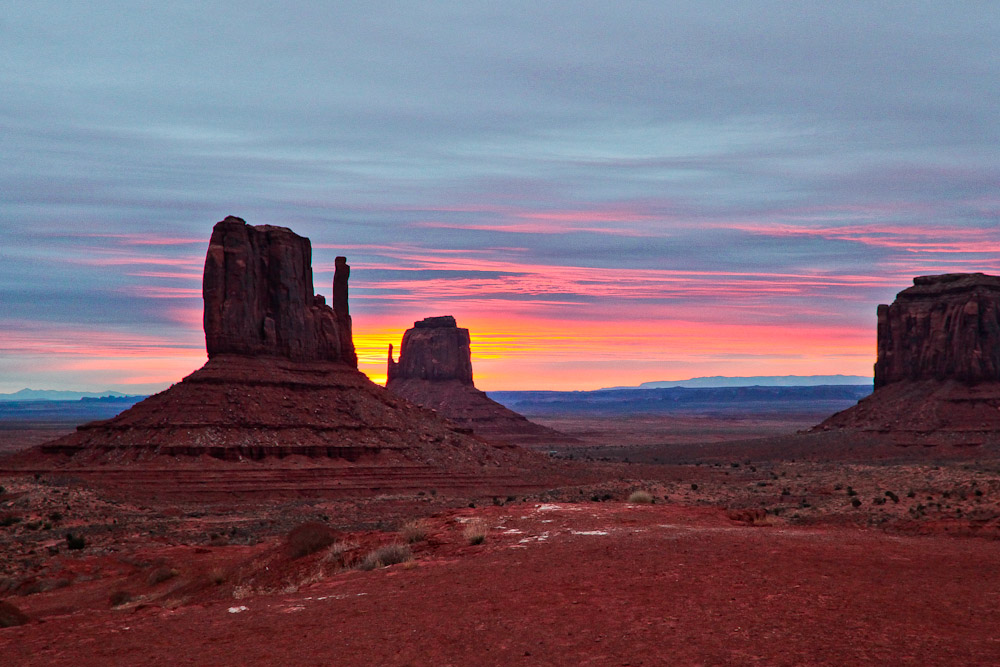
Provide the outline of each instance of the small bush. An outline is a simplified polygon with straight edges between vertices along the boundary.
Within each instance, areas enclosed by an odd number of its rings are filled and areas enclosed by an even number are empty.
[[[21,522],[21,518],[13,515],[9,515],[0,519],[0,527],[8,527],[16,524]]]
[[[179,574],[178,570],[164,566],[165,567],[160,567],[152,571],[147,578],[147,585],[154,586],[175,577]]]
[[[429,530],[429,525],[424,521],[420,520],[416,520],[405,523],[399,532],[402,538],[411,544],[426,540]]]
[[[71,533],[67,533],[66,538],[68,550],[83,550],[86,546],[86,541],[84,537],[75,536]]]
[[[884,495],[892,501],[892,502],[897,503],[899,502],[899,498],[894,492],[890,491],[886,491]]]
[[[55,524],[63,519],[63,515],[58,512],[53,512],[48,515],[49,520]]]
[[[30,621],[29,617],[13,604],[4,600],[0,600],[0,628],[14,627],[22,625]]]
[[[406,562],[412,559],[412,553],[408,545],[400,544],[390,544],[378,548],[370,552],[364,557],[359,565],[359,569],[368,571],[378,568],[396,564]]]
[[[118,607],[129,603],[132,599],[132,595],[128,592],[124,590],[119,590],[112,593],[109,598],[109,601],[112,607]]]
[[[478,545],[483,543],[488,533],[488,527],[484,521],[477,519],[466,524],[463,530],[463,536],[469,545]]]
[[[633,492],[629,495],[627,500],[629,503],[640,504],[649,504],[653,502],[653,497],[649,492],[642,490],[638,490]]]
[[[855,508],[860,507],[862,503],[860,499],[859,499],[855,497],[851,499],[851,506]]]
[[[693,482],[690,486],[691,490],[697,491],[699,487],[698,488],[698,484],[694,483]]]
[[[291,531],[287,537],[287,545],[290,558],[295,559],[318,552],[336,542],[338,536],[336,532],[325,524],[314,522],[308,522],[298,526]]]

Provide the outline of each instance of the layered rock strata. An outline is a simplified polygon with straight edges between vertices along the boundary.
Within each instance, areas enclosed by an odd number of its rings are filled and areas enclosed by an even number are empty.
[[[894,382],[922,380],[954,380],[970,384],[986,381],[1000,381],[1000,277],[976,273],[916,277],[913,286],[900,292],[892,304],[878,306],[878,355],[875,367],[875,388],[882,387]]]
[[[852,408],[836,414],[816,427],[814,431],[849,429],[882,434],[898,445],[939,445],[973,446],[1000,444],[1000,278],[979,273],[916,277],[913,286],[899,293],[892,305],[878,305],[877,358],[875,366],[875,391]]]
[[[130,464],[151,458],[205,456],[228,461],[273,461],[295,455],[318,459],[400,466],[412,473],[422,467],[439,471],[445,480],[456,470],[511,466],[528,454],[516,449],[492,446],[438,416],[394,396],[357,370],[347,300],[349,268],[344,257],[336,258],[332,308],[312,292],[311,248],[308,240],[283,227],[252,227],[230,216],[215,226],[207,254],[204,279],[205,331],[209,362],[176,385],[133,406],[113,419],[83,425],[74,433],[41,446],[41,454],[70,456],[79,464]]]
[[[573,441],[569,436],[532,422],[493,400],[474,386],[469,329],[458,327],[453,316],[437,316],[418,321],[403,335],[398,361],[393,360],[393,345],[389,346],[386,388],[392,393],[420,406],[432,409],[437,413],[487,439],[529,445]]]
[[[344,257],[337,257],[333,293],[334,307],[326,305],[324,297],[313,293],[310,241],[283,227],[267,226],[249,226],[240,218],[230,216],[214,226],[206,257],[203,280],[204,326],[208,358],[224,353],[251,356],[279,356],[300,361],[343,361],[356,367],[357,361],[351,334],[351,323],[347,305],[347,280],[350,272]]]

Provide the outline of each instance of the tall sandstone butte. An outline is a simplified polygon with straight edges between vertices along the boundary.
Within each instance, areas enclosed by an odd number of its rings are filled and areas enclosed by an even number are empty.
[[[414,323],[414,327],[405,332],[401,343],[399,361],[395,363],[392,358],[392,347],[390,343],[387,376],[388,382],[410,379],[433,381],[456,381],[466,385],[473,385],[470,336],[468,328],[459,328],[453,315],[426,318]]]
[[[878,355],[875,367],[874,385],[878,388],[896,382],[908,380],[956,380],[970,384],[987,381],[1000,381],[1000,278],[979,273],[916,277],[913,286],[900,292],[892,305],[878,305]]]
[[[813,432],[845,429],[880,434],[898,445],[951,445],[968,447],[1000,445],[1000,277],[974,273],[916,277],[913,286],[900,292],[892,305],[878,305],[877,355],[873,393],[848,410],[837,413],[815,428]]]
[[[332,308],[313,292],[310,241],[283,227],[251,226],[231,215],[214,227],[206,258],[203,288],[207,363],[170,388],[148,398],[110,420],[82,424],[76,432],[40,446],[31,456],[57,456],[58,465],[74,466],[74,474],[84,475],[96,463],[102,480],[122,479],[133,485],[149,482],[160,493],[203,494],[216,487],[254,494],[265,491],[260,485],[295,491],[297,483],[306,484],[308,494],[349,495],[376,488],[391,489],[482,487],[484,483],[512,488],[523,484],[511,466],[538,465],[535,457],[515,448],[492,446],[429,411],[413,406],[370,381],[357,367],[347,301],[349,268],[344,257],[336,258]],[[263,461],[266,467],[204,467],[203,456],[230,461]],[[136,466],[167,466],[172,474],[168,483],[160,476],[135,476]],[[299,456],[286,466],[280,461],[294,454]],[[304,469],[301,456],[311,461]]]
[[[240,218],[229,216],[214,227],[206,257],[203,281],[204,325],[207,352],[210,359],[221,354],[235,354],[251,356],[280,356],[299,361],[342,361],[357,368],[357,359],[351,334],[351,321],[347,304],[347,282],[349,268],[344,257],[337,257],[333,288],[334,306],[327,306],[324,297],[313,293],[310,240],[283,227],[267,226],[249,226]]]
[[[469,329],[458,327],[454,316],[437,316],[418,321],[403,334],[398,362],[393,360],[393,345],[389,346],[386,388],[391,392],[417,405],[433,409],[439,414],[487,439],[524,444],[567,442],[573,440],[564,434],[532,422],[521,415],[494,401],[474,386]]]

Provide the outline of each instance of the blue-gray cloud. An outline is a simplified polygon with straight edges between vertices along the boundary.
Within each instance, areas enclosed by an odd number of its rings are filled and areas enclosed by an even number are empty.
[[[317,243],[317,289],[328,291],[328,266],[341,247],[351,248],[358,313],[377,313],[395,306],[378,282],[399,282],[409,259],[375,246],[458,252],[495,261],[601,270],[653,270],[872,276],[870,285],[758,297],[778,321],[783,309],[860,322],[912,272],[1000,269],[993,239],[1000,219],[1000,122],[1000,10],[987,3],[882,2],[793,5],[782,2],[538,2],[330,3],[298,8],[258,2],[91,3],[41,0],[7,7],[0,23],[0,234],[0,328],[22,322],[120,326],[196,340],[198,322],[162,304],[198,302],[182,290],[197,290],[203,245],[134,246],[111,234],[206,240],[212,223],[231,213],[252,223],[287,224]],[[453,277],[497,280],[498,268],[425,267],[415,281]],[[613,311],[613,299],[567,291],[561,298],[590,307],[594,318]],[[708,289],[664,294],[659,308],[707,297]],[[954,238],[968,242],[940,253],[913,243]],[[891,230],[901,244],[871,242],[878,227]],[[497,291],[496,298],[531,299],[525,293]],[[115,263],[141,253],[150,264]],[[865,227],[867,231],[837,234],[829,229]],[[933,232],[904,239],[906,228]],[[587,221],[572,216],[587,211],[602,213]]]

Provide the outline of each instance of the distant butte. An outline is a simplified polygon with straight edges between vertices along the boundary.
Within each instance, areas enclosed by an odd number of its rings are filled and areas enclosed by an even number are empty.
[[[569,436],[532,422],[493,400],[474,386],[469,329],[458,327],[454,316],[437,316],[418,321],[403,334],[398,361],[393,360],[393,345],[389,346],[386,388],[392,393],[418,405],[435,410],[439,414],[489,440],[511,442],[525,445],[573,441]]]
[[[537,466],[534,456],[516,448],[491,445],[438,416],[394,396],[358,371],[347,301],[349,268],[344,257],[336,258],[332,307],[313,291],[310,241],[283,227],[247,225],[242,219],[230,216],[215,225],[207,251],[203,284],[207,363],[174,386],[139,403],[114,418],[79,426],[76,432],[40,446],[31,456],[55,456],[68,465],[101,467],[102,480],[116,478],[107,466],[122,465],[122,482],[139,483],[144,478],[135,467],[165,465],[176,474],[169,485],[154,475],[146,480],[162,493],[198,493],[216,484],[212,466],[197,462],[210,460],[277,462],[290,456],[319,468],[254,472],[262,477],[233,476],[223,468],[221,486],[234,493],[256,493],[269,484],[294,488],[303,483],[314,495],[349,494],[371,489],[452,488],[466,486],[482,488],[484,478],[513,484],[516,477],[511,467],[526,462]],[[189,488],[180,480],[190,478]]]
[[[813,431],[851,430],[882,435],[898,445],[949,445],[974,447],[985,444],[1000,444],[1000,277],[974,273],[916,277],[913,286],[900,292],[892,304],[878,306],[877,353],[874,381],[875,391],[852,408],[836,414],[817,426]]]

